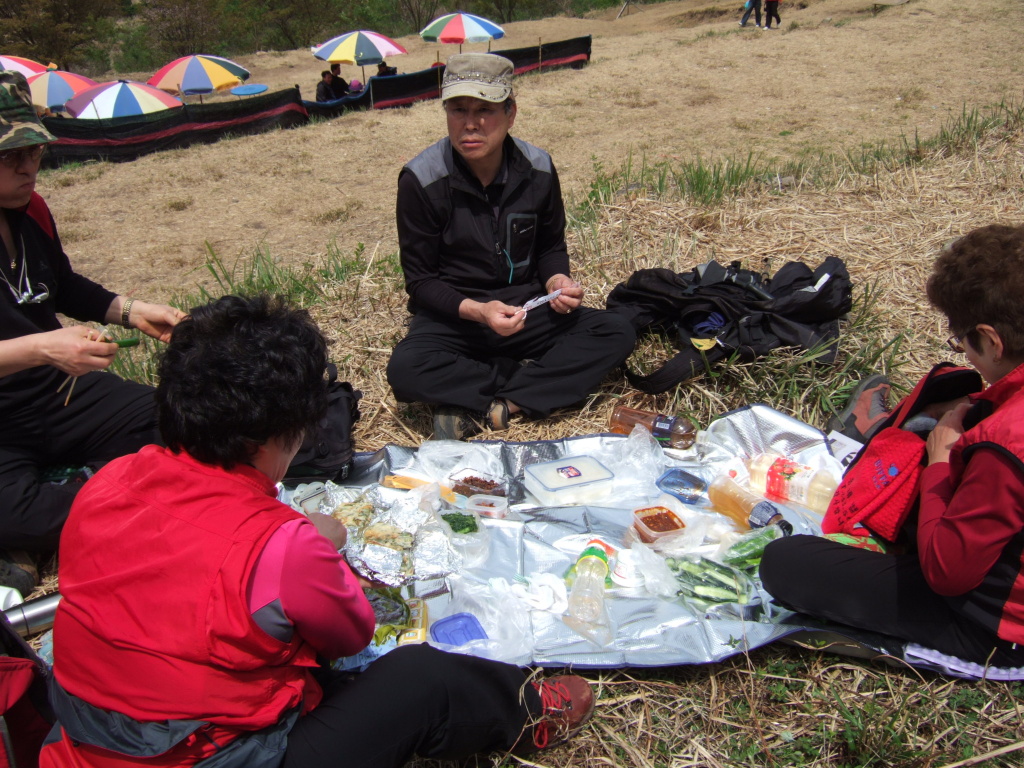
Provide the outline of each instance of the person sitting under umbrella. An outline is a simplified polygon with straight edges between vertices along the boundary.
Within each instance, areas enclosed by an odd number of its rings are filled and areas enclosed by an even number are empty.
[[[332,73],[328,70],[321,71],[321,81],[317,84],[316,93],[316,101],[321,102],[334,101],[335,97],[332,86]]]
[[[396,67],[388,66],[386,61],[382,60],[378,65],[377,72],[377,76],[391,76],[395,75],[399,72]]]
[[[330,70],[332,76],[331,87],[335,99],[341,98],[349,94],[350,90],[350,85],[342,78],[339,63],[331,63]]]
[[[53,551],[70,508],[87,475],[112,459],[159,440],[152,388],[105,373],[120,349],[98,330],[82,325],[62,326],[57,313],[80,320],[123,325],[165,342],[184,313],[169,306],[149,303],[119,295],[75,272],[62,248],[53,219],[44,200],[34,190],[45,145],[56,140],[37,117],[25,77],[18,72],[0,71],[0,278],[0,479],[0,497],[4,500],[0,526],[0,585],[13,586],[26,595],[35,587],[36,575],[31,558],[11,550]],[[44,470],[60,465],[88,468],[60,485],[41,480]]]

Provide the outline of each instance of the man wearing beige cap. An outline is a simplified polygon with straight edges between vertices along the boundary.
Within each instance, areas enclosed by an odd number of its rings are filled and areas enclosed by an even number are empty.
[[[548,153],[508,134],[517,116],[510,60],[493,54],[473,53],[453,55],[447,62],[441,96],[447,119],[448,136],[425,150],[403,168],[398,179],[397,218],[401,260],[413,319],[407,336],[396,346],[388,366],[387,376],[398,400],[434,404],[434,438],[462,440],[487,428],[506,429],[510,415],[521,411],[532,417],[545,417],[554,409],[575,404],[597,389],[604,376],[628,358],[636,338],[632,326],[617,314],[582,306],[584,289],[572,278],[564,235],[565,217],[558,177]],[[546,303],[531,305],[532,298],[551,297]]]
[[[158,440],[153,389],[104,372],[120,349],[94,328],[81,325],[62,326],[56,313],[86,321],[122,325],[165,341],[183,313],[173,307],[152,304],[117,295],[73,271],[59,239],[47,205],[34,190],[44,148],[55,139],[37,118],[23,74],[0,70],[0,352],[0,534],[0,583],[27,593],[36,585],[33,563],[20,550],[53,551],[72,502],[85,477],[78,475],[58,484],[41,480],[42,469],[61,465],[86,466],[86,474],[106,462]]]

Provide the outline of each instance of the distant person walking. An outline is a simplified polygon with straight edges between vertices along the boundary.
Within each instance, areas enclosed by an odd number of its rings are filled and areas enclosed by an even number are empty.
[[[745,6],[746,10],[739,24],[740,27],[745,27],[752,13],[755,14],[755,28],[761,28],[761,18],[762,0],[749,0]]]
[[[779,0],[766,0],[765,5],[765,20],[764,29],[766,30],[771,29],[772,18],[774,17],[777,28],[781,28],[781,20],[778,13]]]

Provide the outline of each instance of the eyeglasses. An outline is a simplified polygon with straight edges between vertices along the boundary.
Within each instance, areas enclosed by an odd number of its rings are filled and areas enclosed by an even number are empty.
[[[18,148],[0,152],[0,164],[8,168],[13,169],[18,167],[27,160],[33,162],[38,161],[44,153],[46,148],[46,144],[38,144],[31,146]]]
[[[963,342],[974,329],[973,328],[960,335],[955,334],[950,336],[946,341],[947,344],[954,353],[962,354],[966,352]]]

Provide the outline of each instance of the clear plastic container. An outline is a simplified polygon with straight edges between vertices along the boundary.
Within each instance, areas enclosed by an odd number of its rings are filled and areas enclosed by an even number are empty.
[[[685,524],[671,509],[661,506],[645,508],[634,510],[634,528],[642,542],[652,543],[665,536],[680,532],[685,528]]]
[[[524,471],[524,482],[527,489],[544,506],[562,506],[597,502],[605,500],[613,485],[615,477],[614,473],[597,460],[588,456],[573,456],[527,466]]]
[[[507,485],[503,479],[483,472],[466,469],[453,474],[449,478],[448,484],[454,493],[467,498],[476,495],[507,496]]]
[[[775,453],[765,453],[754,457],[748,464],[751,486],[769,497],[785,501],[793,501],[821,514],[825,514],[838,485],[836,479],[830,472],[823,470],[816,470]]]
[[[692,504],[697,502],[706,491],[708,485],[703,479],[680,468],[674,468],[665,472],[656,482],[659,489],[686,503]]]
[[[468,497],[466,508],[469,511],[474,511],[481,516],[501,519],[506,517],[508,510],[508,501],[506,497],[490,495],[479,494]]]

